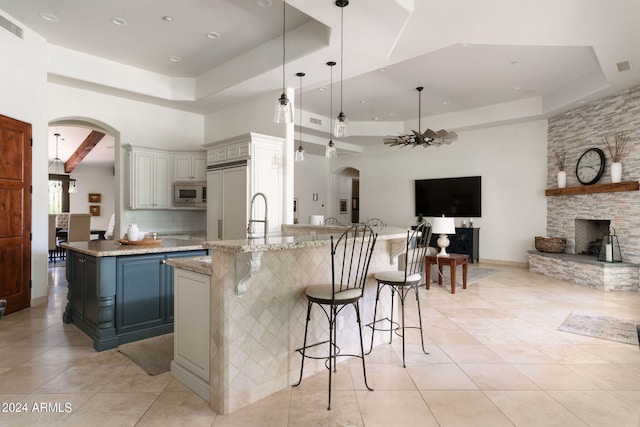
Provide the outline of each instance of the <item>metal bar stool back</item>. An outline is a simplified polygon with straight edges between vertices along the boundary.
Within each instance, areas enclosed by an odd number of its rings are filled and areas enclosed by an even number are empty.
[[[366,326],[372,329],[371,344],[368,354],[372,351],[375,331],[389,331],[389,344],[391,344],[394,333],[402,338],[402,352],[403,366],[406,367],[405,354],[405,329],[420,329],[422,351],[427,354],[424,344],[420,305],[418,289],[421,284],[424,273],[425,260],[431,235],[431,225],[427,223],[421,223],[415,230],[407,232],[406,248],[404,254],[404,269],[376,273],[375,277],[378,283],[377,287],[373,321]],[[408,294],[413,291],[415,295],[418,311],[418,326],[405,326],[405,301]],[[385,287],[391,291],[391,305],[388,316],[378,318],[378,304],[381,292]],[[394,307],[394,298],[397,293],[400,304],[400,322],[394,321],[393,317]]]
[[[332,279],[331,284],[308,286],[305,291],[308,302],[303,346],[295,351],[300,353],[302,357],[299,381],[293,386],[297,386],[302,382],[305,358],[325,360],[325,366],[329,372],[328,389],[328,405],[327,409],[331,409],[332,371],[336,372],[337,366],[336,357],[344,356],[361,358],[365,384],[368,390],[373,389],[367,384],[361,321],[360,316],[359,303],[363,296],[370,261],[377,238],[377,234],[367,225],[356,225],[349,228],[336,239],[331,235],[331,253]],[[358,326],[359,336],[360,354],[341,354],[340,349],[337,344],[337,316],[347,306],[353,306]],[[321,308],[328,321],[328,340],[311,344],[307,343],[309,326],[312,308],[314,304]],[[321,356],[307,354],[308,349],[328,344],[328,353]]]

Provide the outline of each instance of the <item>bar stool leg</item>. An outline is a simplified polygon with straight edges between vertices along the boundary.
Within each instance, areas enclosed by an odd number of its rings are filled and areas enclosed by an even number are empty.
[[[399,294],[399,298],[401,305],[402,327],[402,349],[403,367],[406,368],[405,355],[405,309],[404,311],[406,293],[404,289],[400,289],[402,290],[398,290]]]
[[[370,348],[368,352],[366,353],[367,355],[371,353],[373,346],[374,337],[375,333],[375,327],[376,321],[377,311],[381,289],[381,284],[379,281],[377,285],[376,296],[376,301],[374,306],[374,310],[373,319],[370,325],[372,330],[371,335],[371,339]]]
[[[424,344],[423,330],[421,316],[421,311],[419,299],[419,291],[418,286],[414,286],[413,288],[415,292],[417,305],[418,309],[419,327],[420,329],[421,341],[422,349],[425,354],[429,354],[426,350]]]
[[[299,380],[297,383],[293,384],[294,387],[300,385],[303,375],[304,364],[306,351],[307,342],[308,326],[309,325],[311,308],[312,303],[309,300],[308,304],[306,321],[304,338],[303,343],[302,351],[301,353],[302,357],[300,375]]]
[[[373,392],[373,389],[368,385],[366,372],[365,361],[364,355],[365,356],[363,344],[362,328],[361,321],[359,306],[359,302],[357,300],[354,304],[354,308],[355,307],[360,339],[361,354],[363,373],[365,385],[368,390]]]

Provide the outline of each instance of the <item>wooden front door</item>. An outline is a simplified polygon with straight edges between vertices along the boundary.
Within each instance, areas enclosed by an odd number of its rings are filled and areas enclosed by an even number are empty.
[[[5,314],[19,310],[30,306],[31,292],[31,194],[32,164],[31,125],[5,116],[0,115],[0,299],[7,299],[7,308]]]

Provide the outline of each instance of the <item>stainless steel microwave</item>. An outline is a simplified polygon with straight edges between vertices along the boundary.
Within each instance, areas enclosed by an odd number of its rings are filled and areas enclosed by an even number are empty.
[[[207,186],[206,181],[195,181],[191,182],[175,182],[173,186],[174,190],[174,207],[206,207],[207,195]]]

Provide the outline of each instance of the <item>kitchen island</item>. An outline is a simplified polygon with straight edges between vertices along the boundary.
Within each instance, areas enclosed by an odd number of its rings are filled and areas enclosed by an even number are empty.
[[[302,346],[307,304],[304,289],[311,284],[331,283],[330,237],[319,229],[303,236],[271,236],[267,238],[205,242],[204,246],[211,251],[212,256],[166,261],[175,267],[176,301],[175,352],[171,370],[173,376],[209,402],[212,409],[221,414],[229,413],[288,387],[298,380],[301,358],[295,350]],[[364,300],[361,304],[362,326],[372,320],[375,297],[375,272],[397,268],[397,256],[404,250],[407,229],[387,228],[380,232],[371,260]],[[343,354],[359,354],[359,339],[354,310],[347,308],[339,316],[338,344]],[[313,311],[309,330],[309,342],[322,341],[328,336],[328,323],[321,311]],[[305,364],[305,377],[325,369],[323,360],[309,360]],[[390,294],[384,293],[382,306],[391,307]],[[363,327],[366,346],[370,339],[370,330]],[[382,334],[377,334],[375,345],[384,341]]]
[[[173,300],[173,267],[165,264],[166,259],[209,254],[200,243],[186,240],[164,239],[153,244],[137,245],[124,245],[112,240],[62,243],[67,252],[66,275],[68,286],[67,304],[63,317],[64,323],[73,323],[93,340],[93,347],[98,351],[115,348],[122,344],[172,332],[174,319]]]

